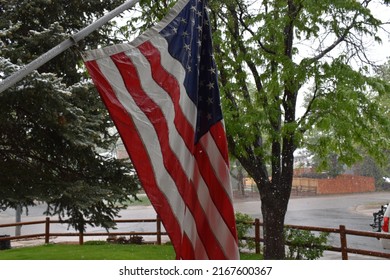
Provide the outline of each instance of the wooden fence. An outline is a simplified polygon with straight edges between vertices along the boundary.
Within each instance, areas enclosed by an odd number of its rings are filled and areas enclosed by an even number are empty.
[[[162,245],[161,237],[168,234],[161,231],[162,227],[161,221],[158,217],[155,219],[125,219],[115,220],[115,223],[156,223],[156,231],[148,232],[136,232],[132,231],[124,232],[108,232],[90,233],[86,232],[82,233],[73,232],[63,233],[55,233],[50,231],[50,224],[59,223],[65,223],[67,222],[56,220],[51,220],[48,216],[45,220],[37,221],[13,223],[0,225],[0,228],[42,224],[44,225],[44,233],[15,236],[6,236],[0,237],[0,242],[16,240],[39,238],[44,237],[45,243],[49,243],[51,237],[70,236],[78,236],[80,245],[84,244],[84,236],[156,236],[155,244]],[[326,251],[341,252],[341,260],[348,260],[348,253],[390,259],[390,253],[365,250],[348,247],[347,236],[357,236],[380,239],[378,238],[390,239],[390,234],[374,232],[360,231],[347,229],[344,225],[340,225],[339,228],[330,228],[306,226],[286,225],[286,228],[290,228],[318,232],[325,232],[339,234],[340,242],[340,247],[332,246],[327,246]],[[258,218],[253,222],[254,230],[254,236],[246,237],[255,240],[255,251],[258,255],[261,251],[261,243],[265,242],[262,236],[262,232],[263,222],[262,224]]]
[[[338,229],[332,228],[311,227],[301,226],[291,226],[289,227],[304,230],[316,231],[321,232],[338,233],[340,237],[340,241],[341,245],[340,247],[335,247],[331,246],[326,250],[330,251],[341,252],[342,260],[348,260],[348,253],[377,257],[386,258],[390,259],[390,253],[377,252],[373,251],[357,249],[352,248],[348,248],[347,239],[347,235],[351,235],[365,237],[371,237],[379,239],[380,238],[390,239],[390,235],[382,233],[375,232],[371,232],[352,230],[347,229],[344,225],[340,225]]]
[[[45,229],[43,233],[24,235],[16,236],[12,236],[0,237],[0,241],[17,240],[39,238],[44,238],[47,245],[50,241],[51,237],[79,236],[79,244],[83,245],[85,236],[131,236],[156,236],[156,244],[161,245],[161,238],[163,235],[167,235],[167,233],[161,231],[162,225],[161,221],[158,216],[156,219],[126,219],[114,220],[115,223],[156,223],[156,231],[148,232],[137,232],[133,231],[119,232],[115,231],[109,232],[97,232],[93,233],[83,232],[78,233],[76,232],[59,233],[50,231],[50,224],[60,223],[62,224],[67,223],[66,221],[52,220],[48,217],[44,220],[27,222],[23,222],[4,224],[0,225],[0,228],[9,227],[16,227],[20,226],[29,225],[43,224]]]

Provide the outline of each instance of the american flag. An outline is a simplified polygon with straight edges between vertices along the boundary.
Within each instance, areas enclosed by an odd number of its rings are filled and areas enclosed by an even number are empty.
[[[229,164],[226,137],[221,109],[216,66],[213,56],[209,20],[204,0],[179,0],[163,20],[130,43],[116,45],[86,52],[84,58],[88,70],[120,134],[131,160],[134,165],[142,185],[156,211],[160,217],[174,247],[177,259],[239,259],[238,247],[229,171]]]

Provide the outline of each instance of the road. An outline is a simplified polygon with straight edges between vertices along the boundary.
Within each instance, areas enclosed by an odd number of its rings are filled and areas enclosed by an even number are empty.
[[[359,230],[372,230],[369,225],[372,221],[372,211],[379,210],[381,204],[390,203],[390,192],[374,192],[376,193],[353,194],[333,196],[335,195],[323,196],[299,197],[294,197],[290,199],[288,209],[285,220],[286,224],[314,226],[327,227],[337,227],[340,225],[344,225],[348,228]],[[260,207],[262,206],[258,200],[256,201],[240,201],[235,204],[235,210],[241,212],[246,213],[256,218],[261,218]]]
[[[285,220],[285,224],[337,228],[341,225],[345,225],[347,229],[363,231],[373,231],[370,225],[373,221],[373,212],[379,210],[382,204],[386,204],[390,202],[390,192],[377,192],[373,193],[355,194],[306,197],[298,197],[290,199],[288,209]],[[348,247],[390,253],[390,251],[382,249],[378,240],[372,238],[353,236],[347,236]],[[235,207],[236,211],[246,213],[256,218],[261,218],[259,201],[252,201],[236,204]],[[331,234],[329,238],[329,243],[334,246],[340,246],[339,235],[335,234]]]
[[[286,216],[285,223],[293,225],[316,226],[322,227],[337,228],[341,225],[345,225],[347,229],[367,231],[373,231],[369,224],[373,222],[372,212],[379,210],[381,204],[390,203],[390,192],[376,192],[372,193],[357,194],[302,197],[294,197],[290,199],[288,210]],[[245,213],[261,220],[260,203],[259,199],[239,199],[234,202],[235,211]],[[154,210],[151,206],[134,206],[120,212],[121,218],[126,219],[155,218],[156,214]],[[357,237],[350,236],[348,239],[348,246],[354,248],[388,252],[388,250],[383,250],[380,245],[378,240],[373,238]],[[139,224],[118,224],[118,231],[155,231],[155,224],[137,223]],[[22,221],[27,221],[41,219],[45,218],[42,214],[44,210],[44,204],[30,209],[28,215],[22,215]],[[15,222],[14,211],[10,211],[0,212],[0,224]],[[22,227],[22,234],[42,233],[42,225],[35,225]],[[68,229],[66,225],[51,224],[51,232],[63,232]],[[339,235],[331,236],[330,241],[334,246],[339,246]],[[13,229],[0,229],[0,234],[7,234],[14,235]],[[87,232],[102,231],[101,229],[93,228],[88,228]]]

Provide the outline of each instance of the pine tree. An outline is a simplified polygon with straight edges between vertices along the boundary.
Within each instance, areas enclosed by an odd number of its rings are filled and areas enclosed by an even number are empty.
[[[14,86],[0,94],[0,207],[5,208],[15,208],[19,205],[26,207],[42,202],[48,203],[47,214],[68,219],[77,230],[85,230],[85,220],[90,220],[92,225],[112,226],[112,220],[120,210],[120,203],[136,192],[138,185],[132,167],[129,163],[105,156],[101,152],[113,150],[118,136],[112,132],[113,125],[94,87],[87,78],[77,48],[65,52],[46,64]],[[66,1],[44,0],[23,1],[17,0],[0,0],[0,80],[4,78],[66,39],[69,35],[84,27],[103,14],[119,5],[121,1]],[[113,27],[109,24],[80,43],[78,47],[81,50],[115,42],[109,38]]]

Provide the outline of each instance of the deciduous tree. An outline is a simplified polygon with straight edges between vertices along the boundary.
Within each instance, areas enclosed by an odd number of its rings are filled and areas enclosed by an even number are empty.
[[[256,182],[260,193],[262,214],[265,227],[265,259],[281,259],[285,257],[283,229],[292,184],[295,150],[306,145],[305,138],[315,131],[318,140],[309,147],[325,159],[331,153],[337,154],[338,161],[349,164],[360,158],[360,151],[364,150],[378,158],[382,150],[388,146],[389,120],[375,97],[387,95],[389,91],[389,83],[371,75],[370,69],[373,64],[366,52],[365,40],[381,41],[376,35],[382,23],[373,16],[369,8],[372,1],[303,1],[297,0],[275,1],[253,1],[228,0],[220,7],[215,1],[210,1],[213,18],[216,54],[218,61],[230,150]],[[298,100],[303,97],[307,100],[302,114],[297,115]]]

